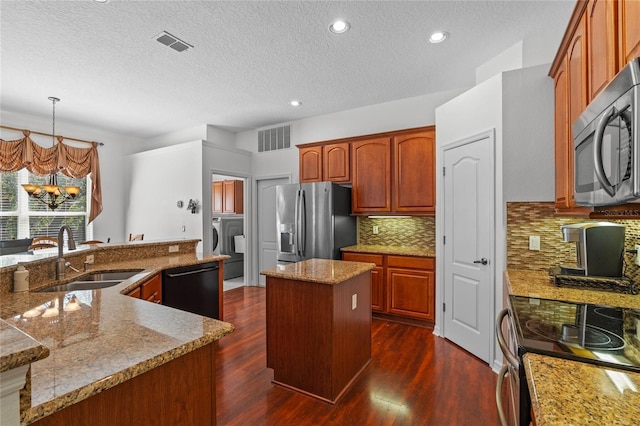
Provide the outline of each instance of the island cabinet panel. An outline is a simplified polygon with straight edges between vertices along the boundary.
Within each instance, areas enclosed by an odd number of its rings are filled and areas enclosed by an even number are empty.
[[[617,3],[619,8],[618,13],[618,23],[620,54],[619,68],[624,67],[628,62],[637,57],[640,57],[640,18],[640,1],[636,0],[619,0]]]
[[[322,179],[323,181],[344,182],[349,182],[351,179],[350,169],[351,171],[350,156],[350,143],[338,143],[336,144],[328,144],[322,146],[323,151],[322,155],[323,159],[323,174]]]
[[[371,340],[370,281],[369,271],[334,285],[267,276],[266,303],[267,367],[274,370],[274,383],[303,393],[333,404],[337,401],[355,378],[371,360]]]
[[[322,171],[323,171],[322,150],[323,152],[322,146],[299,148],[299,179],[300,183],[319,182],[323,180]]]
[[[616,48],[616,2],[608,0],[589,0],[586,12],[588,35],[588,40],[589,100],[593,99],[606,85],[616,74],[617,65]]]
[[[391,212],[391,137],[379,138],[359,141],[352,144],[352,213],[375,212]]]
[[[394,172],[393,201],[393,211],[402,213],[407,212],[435,212],[435,131],[429,131],[393,137]]]
[[[377,265],[371,270],[371,307],[372,311],[381,312],[385,311],[385,286],[384,259],[384,255],[346,252],[342,254],[342,259],[346,261],[351,261],[369,263],[373,263]]]
[[[187,425],[216,425],[215,378],[215,344],[213,343],[195,350],[95,395],[71,405],[34,423],[35,426],[63,426],[85,424],[95,426],[130,425],[153,425],[164,426]]]

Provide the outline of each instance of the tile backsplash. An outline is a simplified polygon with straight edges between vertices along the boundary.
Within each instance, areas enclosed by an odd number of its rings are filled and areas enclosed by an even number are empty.
[[[507,204],[507,256],[508,268],[512,268],[536,270],[546,270],[561,263],[575,263],[576,259],[575,243],[564,242],[562,238],[561,225],[574,223],[604,221],[617,223],[625,225],[625,245],[627,250],[634,248],[635,244],[640,244],[640,220],[629,220],[613,219],[601,220],[582,218],[554,217],[554,203],[514,202]],[[625,274],[637,282],[640,277],[640,268],[634,264],[634,254],[626,253],[625,258]],[[529,236],[540,236],[540,251],[529,250]]]
[[[387,218],[378,218],[358,217],[357,221],[358,231],[358,244],[400,246],[411,246],[423,249],[435,250],[435,217],[429,217]],[[378,234],[373,234],[373,227],[378,226]]]

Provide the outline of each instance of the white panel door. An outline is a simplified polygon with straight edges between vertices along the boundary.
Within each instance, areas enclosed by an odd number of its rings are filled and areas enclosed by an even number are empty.
[[[445,169],[444,184],[445,213],[444,278],[444,333],[445,337],[488,363],[493,335],[492,330],[493,318],[492,311],[494,269],[493,262],[495,226],[494,221],[494,186],[495,178],[493,133],[491,132],[464,142],[444,151],[444,165]]]
[[[277,238],[276,205],[276,185],[289,184],[289,179],[285,178],[278,178],[276,179],[266,179],[257,181],[258,200],[257,204],[258,224],[258,249],[259,247],[258,260],[259,272],[266,269],[275,268],[277,265]],[[266,286],[266,280],[263,275],[259,275],[259,286]]]

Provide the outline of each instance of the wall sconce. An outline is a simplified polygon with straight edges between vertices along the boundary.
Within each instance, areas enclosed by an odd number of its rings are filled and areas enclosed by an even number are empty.
[[[191,210],[192,215],[197,213],[198,203],[198,201],[196,200],[190,199],[188,205],[187,204],[187,209]]]

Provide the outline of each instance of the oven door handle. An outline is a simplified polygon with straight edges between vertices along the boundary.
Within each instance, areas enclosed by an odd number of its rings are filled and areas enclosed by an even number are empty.
[[[495,396],[497,409],[501,426],[509,426],[504,411],[502,396],[502,392],[503,384],[505,377],[509,370],[508,365],[505,364],[501,369],[498,376],[496,388],[496,394]]]
[[[508,363],[516,370],[520,369],[519,368],[519,362],[517,358],[509,349],[503,334],[502,331],[502,324],[505,317],[510,315],[509,309],[505,307],[498,315],[496,321],[495,330],[499,346],[503,354],[506,358]]]
[[[604,190],[609,196],[614,197],[616,190],[610,182],[605,174],[602,153],[602,147],[605,130],[610,121],[616,114],[616,108],[613,106],[606,110],[596,127],[594,138],[594,165],[596,177]]]

